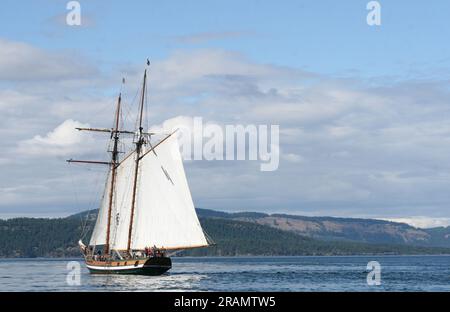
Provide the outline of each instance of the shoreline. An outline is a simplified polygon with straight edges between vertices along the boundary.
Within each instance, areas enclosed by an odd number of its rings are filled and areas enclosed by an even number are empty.
[[[450,253],[448,254],[383,254],[376,254],[354,255],[296,255],[288,256],[284,255],[276,256],[251,255],[233,256],[174,256],[170,258],[175,259],[226,259],[259,258],[323,258],[347,258],[383,257],[450,257]],[[17,260],[21,261],[44,260],[48,261],[69,260],[85,260],[81,257],[40,257],[32,258],[18,257],[12,258],[0,258],[0,261]]]

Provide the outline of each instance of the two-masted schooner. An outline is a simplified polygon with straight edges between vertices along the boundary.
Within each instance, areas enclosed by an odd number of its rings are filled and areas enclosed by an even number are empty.
[[[107,165],[109,169],[106,184],[96,222],[89,244],[85,245],[80,239],[79,244],[87,266],[91,273],[112,273],[158,275],[164,273],[172,267],[170,254],[181,250],[208,246],[210,242],[203,230],[198,220],[186,178],[175,132],[167,134],[152,146],[151,139],[152,134],[143,130],[143,119],[146,91],[147,68],[144,74],[137,121],[137,128],[134,132],[120,129],[121,95],[118,96],[113,128],[100,129],[96,128],[76,128],[80,130],[93,131],[109,133],[111,137],[111,161],[68,160],[68,162],[76,162]],[[119,156],[119,143],[122,135],[133,135],[133,149],[120,160]]]

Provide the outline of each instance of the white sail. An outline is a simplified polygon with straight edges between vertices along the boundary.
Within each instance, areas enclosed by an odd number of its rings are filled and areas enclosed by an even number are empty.
[[[105,187],[98,214],[96,222],[90,241],[89,245],[102,245],[106,244],[106,240],[107,222],[108,215],[109,195],[111,179],[111,170],[108,174],[108,176]]]
[[[151,152],[145,155],[140,162],[140,170],[134,225],[132,236],[132,249],[142,249],[146,247],[153,247],[171,249],[207,246],[207,242],[196,214],[184,170],[176,136],[172,135],[154,149],[155,153]]]
[[[132,189],[134,181],[134,170],[136,153],[133,153],[120,163],[116,170],[116,175],[110,225],[110,249],[126,249],[127,246],[131,207]],[[106,244],[107,221],[108,217],[109,200],[109,196],[111,181],[111,170],[108,176],[102,201],[100,207],[95,227],[90,241],[90,245],[102,245]]]
[[[111,231],[110,238],[111,249],[119,250],[123,250],[127,249],[131,211],[132,195],[134,180],[134,174],[136,157],[136,153],[134,152],[123,160],[117,168],[116,175],[115,189],[111,221]]]

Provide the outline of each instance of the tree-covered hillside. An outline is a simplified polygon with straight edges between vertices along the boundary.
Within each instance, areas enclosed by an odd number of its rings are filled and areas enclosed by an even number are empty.
[[[266,225],[220,218],[214,217],[201,217],[200,220],[204,229],[214,240],[217,245],[207,248],[185,251],[179,255],[211,256],[258,255],[340,255],[363,254],[431,254],[450,253],[450,249],[391,245],[383,245],[333,241],[323,241],[299,235],[292,232],[280,230]],[[82,232],[82,219],[79,215],[66,218],[49,219],[22,218],[6,220],[0,220],[0,257],[71,257],[81,255],[76,244]],[[85,231],[85,242],[90,236],[94,218],[91,218]]]
[[[231,220],[216,218],[199,218],[205,231],[214,239],[216,245],[208,248],[198,249],[185,252],[184,255],[210,255],[225,256],[248,255],[281,255],[285,256],[290,255],[352,255],[375,254],[435,254],[450,253],[450,249],[387,244],[371,244],[354,242],[336,241],[323,241],[303,236],[287,231],[277,229],[267,226],[253,223]]]
[[[0,220],[0,257],[54,257],[75,256],[79,256],[79,250],[77,246],[77,242],[81,233],[81,224],[80,219],[64,218],[55,219],[29,218],[16,218],[18,219]]]
[[[394,222],[382,220],[355,218],[319,217],[311,217],[295,215],[279,214],[271,214],[248,212],[229,213],[205,209],[197,209],[197,212],[200,217],[211,218],[218,218],[232,220],[249,222],[269,226],[273,228],[291,232],[300,235],[322,240],[326,240],[356,242],[376,244],[383,244],[410,245],[430,247],[443,247],[450,248],[450,227],[445,227],[426,229],[416,228],[405,223]]]

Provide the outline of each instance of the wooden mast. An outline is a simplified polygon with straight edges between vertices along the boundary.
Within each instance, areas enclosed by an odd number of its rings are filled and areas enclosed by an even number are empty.
[[[142,122],[143,120],[143,110],[145,98],[147,70],[145,70],[144,73],[143,85],[142,90],[140,107],[139,118],[139,130],[138,137],[136,141],[136,157],[134,175],[134,182],[133,187],[131,208],[130,221],[129,227],[127,248],[127,252],[130,253],[131,245],[132,232],[133,228],[134,217],[134,213],[136,202],[136,195],[138,175],[141,148],[144,143]]]
[[[112,153],[111,164],[111,180],[109,196],[108,214],[106,234],[106,242],[104,250],[104,254],[108,255],[110,251],[110,238],[111,218],[113,202],[113,198],[116,176],[116,172],[118,160],[118,153],[119,131],[119,124],[121,104],[121,94],[119,94],[116,111],[115,126],[112,135],[114,136],[114,140]]]

